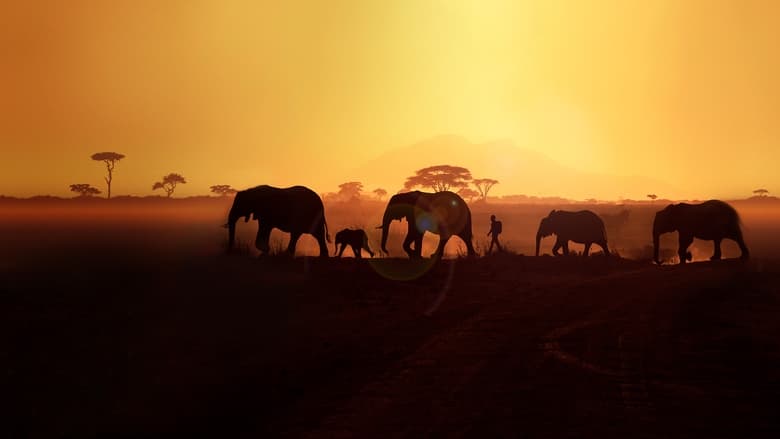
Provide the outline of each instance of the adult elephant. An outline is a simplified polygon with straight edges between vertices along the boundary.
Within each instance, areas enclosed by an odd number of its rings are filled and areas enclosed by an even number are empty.
[[[562,248],[564,256],[569,254],[568,241],[585,244],[583,256],[588,256],[592,244],[597,244],[602,248],[605,255],[609,255],[605,226],[601,218],[591,211],[587,210],[573,212],[552,210],[549,215],[541,220],[536,237],[536,256],[539,255],[540,242],[542,238],[554,234],[558,237],[552,251],[554,255],[558,256],[558,250]]]
[[[407,235],[403,243],[403,248],[410,258],[421,258],[422,243],[425,232],[431,232],[440,236],[438,248],[432,256],[442,256],[446,244],[452,236],[458,236],[465,242],[469,256],[475,256],[475,252],[472,243],[472,223],[470,209],[464,200],[458,195],[449,191],[444,191],[433,193],[426,193],[418,190],[394,195],[389,201],[383,216],[383,224],[377,228],[382,229],[381,246],[382,250],[387,253],[386,247],[390,223],[394,220],[406,219],[408,224]]]
[[[733,207],[723,201],[715,200],[711,200],[698,204],[691,204],[685,203],[671,204],[656,213],[653,225],[654,262],[661,264],[659,257],[659,240],[661,234],[677,231],[679,242],[678,252],[680,265],[693,258],[688,249],[694,238],[714,241],[714,253],[710,260],[719,260],[721,256],[721,240],[726,239],[731,239],[737,242],[741,250],[741,256],[743,260],[749,258],[749,250],[745,244],[740,226],[739,215]]]
[[[245,222],[249,222],[250,216],[259,222],[258,230],[255,242],[257,249],[264,253],[269,252],[269,239],[272,228],[276,228],[291,235],[287,250],[290,255],[294,255],[297,242],[301,235],[305,233],[312,235],[318,241],[321,257],[328,257],[328,250],[326,242],[330,242],[327,230],[323,204],[319,196],[312,190],[302,186],[295,186],[287,188],[279,188],[266,185],[262,185],[246,190],[237,192],[228,216],[229,241],[228,248],[232,249],[235,239],[235,228],[237,220],[243,217]]]

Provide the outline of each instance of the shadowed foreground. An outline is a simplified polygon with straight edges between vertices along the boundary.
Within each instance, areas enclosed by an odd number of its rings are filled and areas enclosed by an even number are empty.
[[[236,437],[415,437],[430,436],[741,437],[774,436],[780,404],[780,306],[778,270],[756,261],[746,265],[733,261],[660,267],[618,259],[499,256],[473,260],[445,261],[420,279],[404,282],[384,279],[375,270],[397,277],[410,269],[408,260],[364,261],[207,256],[163,264],[114,259],[99,266],[58,261],[45,271],[17,270],[2,280],[2,387],[9,409],[4,427],[11,438],[25,432],[31,437],[114,435],[178,434]]]

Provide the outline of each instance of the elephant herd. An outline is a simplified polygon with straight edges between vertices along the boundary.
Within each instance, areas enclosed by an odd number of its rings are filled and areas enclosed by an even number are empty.
[[[228,216],[229,249],[234,246],[236,222],[243,217],[247,223],[251,218],[259,222],[255,245],[263,254],[269,251],[270,230],[276,228],[291,235],[287,250],[290,255],[294,254],[297,242],[302,234],[310,234],[317,240],[321,258],[329,255],[326,241],[330,242],[322,200],[314,191],[302,186],[282,188],[264,185],[237,192]],[[476,256],[472,243],[472,216],[467,203],[457,194],[447,191],[432,193],[412,191],[393,195],[387,203],[381,226],[381,249],[385,254],[391,221],[407,219],[407,231],[402,247],[410,258],[421,258],[423,236],[427,231],[440,236],[437,250],[432,256],[442,256],[448,240],[455,235],[465,242],[468,256]],[[724,239],[735,240],[740,247],[742,259],[748,259],[749,253],[742,236],[739,217],[735,209],[723,201],[711,200],[700,204],[674,203],[656,213],[652,231],[655,262],[659,264],[659,238],[662,233],[679,232],[678,254],[681,265],[692,258],[688,249],[694,238],[713,241],[715,250],[711,260],[721,259],[720,243]],[[568,241],[586,245],[583,254],[587,256],[593,243],[600,246],[605,255],[609,255],[606,231],[602,219],[593,212],[586,210],[575,212],[553,210],[549,215],[541,220],[536,237],[536,256],[543,236],[557,235],[552,254],[557,255],[559,250],[568,255]],[[373,257],[365,231],[345,229],[336,234],[337,255],[341,256],[346,246],[350,246],[357,258],[363,248]]]

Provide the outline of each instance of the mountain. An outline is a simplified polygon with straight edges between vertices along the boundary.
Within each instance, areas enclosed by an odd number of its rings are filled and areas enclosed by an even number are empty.
[[[362,181],[368,192],[376,187],[384,187],[391,195],[402,188],[406,177],[413,175],[416,170],[427,166],[444,164],[467,167],[475,178],[494,178],[501,182],[492,190],[491,195],[524,194],[542,196],[560,196],[575,199],[597,198],[602,199],[636,198],[643,199],[647,193],[674,193],[674,187],[657,179],[639,176],[625,176],[607,175],[576,170],[561,165],[540,152],[517,147],[511,140],[501,140],[482,143],[473,143],[462,137],[453,135],[442,135],[387,152],[350,172],[350,180]]]

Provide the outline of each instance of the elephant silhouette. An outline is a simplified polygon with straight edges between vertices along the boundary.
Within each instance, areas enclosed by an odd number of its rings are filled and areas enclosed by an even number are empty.
[[[326,243],[331,241],[328,235],[323,203],[319,196],[311,189],[301,186],[295,186],[287,188],[279,188],[266,185],[263,185],[237,192],[228,215],[227,225],[229,232],[228,250],[233,248],[235,237],[235,228],[237,220],[243,217],[246,223],[251,217],[259,222],[255,244],[256,248],[266,254],[269,250],[269,241],[271,230],[275,228],[291,234],[287,250],[288,255],[294,255],[297,242],[301,235],[305,233],[313,236],[318,242],[321,257],[328,257],[329,252]]]
[[[410,258],[421,258],[422,243],[425,232],[429,232],[440,235],[440,239],[437,250],[432,256],[442,257],[446,242],[454,235],[458,236],[465,242],[469,256],[476,255],[472,243],[472,222],[470,209],[464,200],[458,195],[449,191],[430,193],[418,191],[395,194],[389,201],[383,216],[383,224],[377,228],[382,229],[381,246],[382,251],[388,253],[386,248],[390,223],[394,220],[406,219],[408,224],[407,234],[403,244],[403,248]]]
[[[348,244],[350,246],[354,254],[355,258],[359,259],[362,257],[361,250],[365,249],[373,259],[374,253],[370,248],[368,244],[368,238],[366,232],[362,229],[344,229],[335,234],[335,238],[336,256],[341,257]]]
[[[737,242],[741,250],[741,257],[744,261],[749,258],[749,251],[744,241],[740,225],[740,219],[738,214],[732,206],[720,200],[711,200],[698,204],[691,204],[685,203],[671,204],[656,213],[653,225],[653,231],[654,261],[660,265],[659,254],[659,242],[661,234],[677,231],[679,236],[678,254],[680,265],[693,259],[688,249],[694,238],[705,240],[712,240],[714,244],[714,252],[710,260],[721,260],[721,240],[726,239],[731,239]]]
[[[568,245],[569,241],[585,244],[583,256],[588,256],[592,244],[598,244],[603,250],[605,255],[609,255],[606,232],[604,224],[600,217],[591,211],[587,210],[572,212],[568,211],[552,210],[549,215],[541,220],[536,237],[536,256],[539,256],[540,242],[542,238],[554,234],[558,237],[552,250],[554,255],[558,256],[558,250],[562,248],[564,256],[569,254]]]

